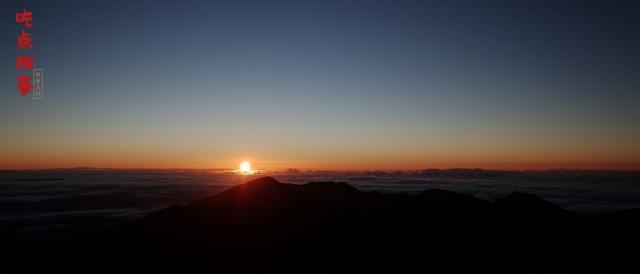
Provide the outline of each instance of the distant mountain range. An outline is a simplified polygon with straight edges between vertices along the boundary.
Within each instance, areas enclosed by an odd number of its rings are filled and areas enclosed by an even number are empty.
[[[10,265],[20,272],[50,272],[117,273],[125,270],[152,273],[329,273],[337,272],[438,273],[638,273],[636,262],[640,255],[640,209],[600,215],[581,215],[567,211],[531,194],[516,192],[492,202],[453,192],[435,189],[426,190],[417,195],[362,192],[346,183],[314,182],[301,185],[281,183],[270,177],[264,177],[231,188],[185,206],[177,205],[160,210],[129,223],[63,239],[43,241],[38,249],[16,255]]]

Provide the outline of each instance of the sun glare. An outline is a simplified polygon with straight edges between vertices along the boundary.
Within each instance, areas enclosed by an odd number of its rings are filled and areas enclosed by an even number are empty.
[[[252,169],[251,164],[249,161],[244,161],[240,164],[239,168],[238,173],[245,174],[254,174],[255,172],[256,171]]]

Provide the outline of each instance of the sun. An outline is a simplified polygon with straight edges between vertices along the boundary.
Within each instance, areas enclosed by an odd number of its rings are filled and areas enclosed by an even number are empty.
[[[251,163],[248,161],[243,161],[240,165],[240,170],[243,171],[250,171],[251,169]]]
[[[245,174],[254,174],[255,172],[256,171],[252,169],[251,164],[249,161],[243,161],[242,163],[241,161],[239,168],[238,173]]]

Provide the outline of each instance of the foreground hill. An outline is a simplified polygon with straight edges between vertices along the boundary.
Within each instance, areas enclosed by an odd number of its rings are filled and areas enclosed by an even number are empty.
[[[265,176],[184,206],[177,205],[153,213],[134,222],[105,231],[44,247],[39,254],[22,258],[18,265],[35,272],[50,272],[57,270],[72,272],[98,272],[111,273],[125,270],[174,273],[309,273],[384,271],[392,273],[486,271],[494,273],[636,273],[634,261],[639,255],[640,215],[636,210],[596,216],[583,216],[566,211],[534,195],[516,192],[492,203],[458,193],[432,189],[416,195],[362,192],[345,183],[315,182],[302,185],[284,184]]]

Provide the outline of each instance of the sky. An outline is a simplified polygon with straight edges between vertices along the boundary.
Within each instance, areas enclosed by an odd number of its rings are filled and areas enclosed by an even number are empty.
[[[241,160],[252,160],[254,168],[365,169],[407,169],[465,167],[512,169],[557,168],[640,169],[640,9],[640,2],[632,1],[2,1],[0,88],[0,169],[76,167],[81,166],[137,168],[204,168],[235,167]],[[36,57],[36,66],[44,70],[44,101],[21,96],[17,90],[15,58],[24,52]],[[15,23],[15,12],[24,9],[33,11],[33,51],[17,50],[15,41],[21,26]]]

